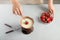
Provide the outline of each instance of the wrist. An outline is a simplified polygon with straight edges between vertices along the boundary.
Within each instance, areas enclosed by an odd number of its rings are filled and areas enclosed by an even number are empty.
[[[53,0],[48,0],[48,4],[53,4]]]
[[[48,3],[48,7],[52,7],[53,5],[53,0],[49,0]]]
[[[19,4],[18,0],[12,0],[12,3],[16,5],[17,4]]]

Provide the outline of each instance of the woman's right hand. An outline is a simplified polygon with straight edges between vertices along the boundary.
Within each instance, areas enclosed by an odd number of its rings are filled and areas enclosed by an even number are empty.
[[[53,4],[53,0],[49,0],[48,5],[49,12],[54,14],[55,10],[55,8]]]

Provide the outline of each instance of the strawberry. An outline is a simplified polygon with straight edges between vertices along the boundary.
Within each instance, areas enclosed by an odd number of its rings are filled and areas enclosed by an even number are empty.
[[[45,12],[41,15],[40,19],[41,17],[41,21],[43,21],[45,23],[49,23],[53,21],[53,17],[51,16],[49,12]]]
[[[47,11],[47,13],[45,13],[45,16],[50,17],[50,15]]]
[[[48,18],[47,21],[47,23],[50,23],[51,22],[51,18]]]
[[[26,21],[25,24],[27,25],[29,22]]]
[[[49,17],[51,18],[51,21],[53,21],[53,17]]]

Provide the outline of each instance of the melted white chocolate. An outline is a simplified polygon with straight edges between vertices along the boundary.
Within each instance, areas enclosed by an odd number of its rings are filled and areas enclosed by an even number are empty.
[[[26,28],[31,28],[33,23],[32,24],[32,20],[28,18],[24,19],[23,18],[22,22],[21,22],[23,27]],[[25,23],[27,20],[28,24],[26,25]]]

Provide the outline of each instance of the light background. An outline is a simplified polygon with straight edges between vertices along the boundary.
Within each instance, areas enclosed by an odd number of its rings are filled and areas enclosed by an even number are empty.
[[[49,24],[44,24],[38,19],[40,16],[42,12],[47,10],[48,5],[22,5],[23,9],[23,12],[25,16],[29,16],[34,19],[34,30],[31,34],[27,35],[24,34],[20,31],[22,30],[18,30],[13,32],[9,34],[6,34],[4,33],[8,31],[12,29],[8,27],[3,24],[7,24],[6,23],[10,25],[15,29],[22,27],[20,25],[20,23],[21,17],[17,15],[14,15],[12,11],[12,5],[6,4],[2,4],[4,5],[0,4],[0,40],[60,40],[60,20],[59,16],[60,18],[60,13],[59,8],[60,10],[60,4],[56,4],[54,5],[55,7],[56,12],[55,10],[55,12],[54,21]]]

